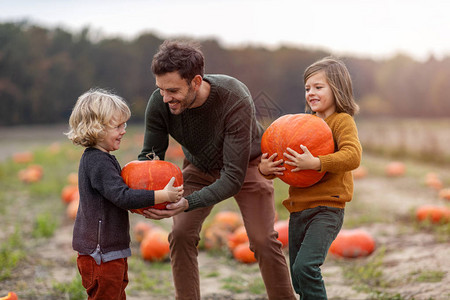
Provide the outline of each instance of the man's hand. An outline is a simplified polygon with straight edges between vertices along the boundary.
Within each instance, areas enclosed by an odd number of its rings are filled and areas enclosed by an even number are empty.
[[[172,203],[167,204],[166,209],[163,210],[150,208],[143,211],[143,215],[147,218],[151,219],[160,220],[165,218],[169,218],[182,212],[189,208],[189,204],[187,200],[183,196],[178,202]]]

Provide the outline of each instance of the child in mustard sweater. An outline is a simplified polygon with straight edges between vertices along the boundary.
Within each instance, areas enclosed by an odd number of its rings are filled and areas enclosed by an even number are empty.
[[[284,171],[283,163],[293,166],[292,172],[309,169],[326,172],[325,176],[317,183],[309,187],[300,188],[289,186],[289,197],[282,203],[290,211],[289,230],[289,249],[291,276],[294,288],[302,300],[315,299],[328,299],[320,268],[326,257],[329,247],[341,229],[343,223],[345,203],[352,200],[353,192],[353,179],[351,171],[359,166],[361,160],[362,150],[359,140],[357,129],[353,116],[360,109],[353,99],[352,83],[349,72],[343,62],[330,56],[314,63],[305,70],[304,77],[306,104],[306,113],[311,112],[325,121],[331,129],[335,145],[335,152],[327,155],[314,157],[304,145],[300,146],[304,153],[300,154],[288,147],[284,155],[285,159],[275,160],[276,154],[269,157],[267,153],[263,154],[259,167],[261,174],[270,179]]]

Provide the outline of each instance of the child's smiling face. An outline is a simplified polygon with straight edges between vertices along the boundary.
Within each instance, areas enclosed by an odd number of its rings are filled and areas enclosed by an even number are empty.
[[[328,82],[324,71],[320,71],[309,77],[306,82],[305,87],[305,97],[307,102],[316,115],[324,119],[336,111],[336,106],[334,96],[331,88]]]
[[[102,140],[97,143],[96,148],[108,153],[112,151],[118,150],[120,147],[121,140],[123,136],[126,132],[126,126],[127,126],[126,122],[118,123],[112,122],[111,125],[106,127],[106,134]]]

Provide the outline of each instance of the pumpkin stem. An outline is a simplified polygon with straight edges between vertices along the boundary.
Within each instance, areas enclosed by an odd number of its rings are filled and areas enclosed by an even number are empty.
[[[149,160],[160,160],[159,158],[154,151],[147,153],[146,156]]]

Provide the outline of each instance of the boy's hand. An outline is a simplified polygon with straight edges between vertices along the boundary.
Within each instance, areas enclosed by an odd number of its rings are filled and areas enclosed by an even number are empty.
[[[183,194],[183,187],[182,185],[177,187],[173,186],[173,185],[175,181],[175,177],[172,177],[169,182],[165,187],[164,189],[155,191],[155,204],[157,204],[167,202],[176,202],[180,200]]]
[[[283,163],[283,159],[282,159],[275,161],[274,160],[277,155],[277,153],[272,154],[269,158],[268,153],[264,153],[261,158],[261,161],[259,165],[259,170],[262,174],[267,176],[272,175],[283,175],[283,171],[287,170],[286,169],[285,167],[281,166]]]
[[[303,170],[315,170],[320,171],[321,167],[320,159],[318,157],[314,157],[309,151],[307,147],[301,144],[300,147],[304,153],[300,154],[294,150],[288,147],[286,150],[290,153],[285,152],[284,155],[287,159],[285,163],[296,168],[292,169],[291,172],[297,172]]]

